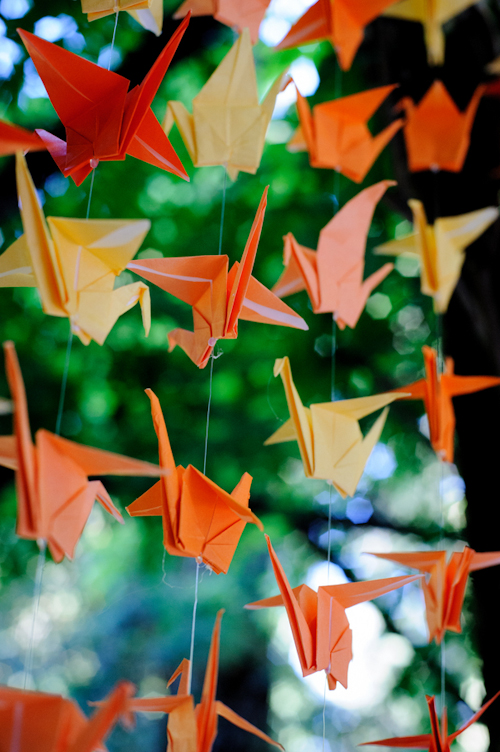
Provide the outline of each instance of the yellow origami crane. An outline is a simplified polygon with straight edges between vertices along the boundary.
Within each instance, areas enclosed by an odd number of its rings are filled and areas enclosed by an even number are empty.
[[[147,336],[150,326],[150,298],[148,286],[141,282],[114,288],[115,280],[136,253],[150,227],[150,220],[81,220],[48,216],[46,223],[26,161],[21,153],[16,154],[16,174],[24,232],[0,257],[0,287],[38,287],[45,314],[70,318],[71,330],[86,344],[93,340],[102,344],[119,317],[137,303],[141,305],[144,328]]]
[[[442,26],[448,21],[471,6],[475,4],[480,0],[402,0],[384,11],[383,15],[410,21],[419,22],[423,25],[425,42],[427,51],[429,65],[443,65],[445,52],[445,38]]]
[[[437,218],[433,226],[427,223],[424,206],[419,200],[411,199],[408,203],[413,212],[414,222],[414,232],[406,237],[394,240],[380,246],[374,251],[379,254],[396,255],[403,254],[417,256],[421,264],[421,290],[423,294],[433,297],[435,311],[442,314],[446,311],[452,294],[458,282],[465,257],[465,249],[489,227],[498,217],[499,211],[495,206],[452,217]]]
[[[236,179],[239,171],[255,174],[261,161],[267,128],[271,119],[277,95],[290,80],[283,74],[274,83],[263,101],[259,103],[254,59],[248,29],[244,29],[239,38],[192,102],[192,116],[181,102],[175,101],[168,102],[163,128],[168,135],[175,121],[195,167],[205,166],[224,165],[232,180]]]
[[[82,11],[87,14],[88,20],[93,21],[118,12],[123,10],[128,12],[135,20],[147,30],[152,32],[158,36],[162,33],[163,23],[163,0],[82,0]]]
[[[293,381],[288,357],[275,360],[274,375],[281,376],[291,417],[269,438],[265,441],[266,445],[297,440],[306,477],[329,480],[334,486],[343,498],[354,495],[370,453],[379,439],[385,423],[388,412],[387,405],[404,395],[392,393],[384,393],[367,397],[324,403],[314,404],[309,408],[304,407]],[[385,408],[365,437],[363,437],[358,420],[385,406]]]

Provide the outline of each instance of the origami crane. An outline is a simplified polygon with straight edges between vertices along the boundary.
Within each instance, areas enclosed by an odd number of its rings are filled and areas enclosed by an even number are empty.
[[[10,155],[20,151],[26,152],[29,151],[37,151],[44,150],[46,147],[37,134],[29,131],[0,119],[0,156]]]
[[[173,17],[177,19],[184,17],[190,11],[195,16],[211,15],[218,21],[232,28],[239,34],[243,33],[244,29],[248,28],[252,44],[256,44],[259,37],[259,28],[271,0],[185,0],[175,13]]]
[[[320,232],[317,252],[300,245],[290,232],[284,238],[284,272],[272,290],[279,298],[306,289],[315,313],[331,312],[341,330],[346,326],[355,327],[371,292],[393,269],[393,264],[387,264],[363,281],[365,248],[368,232],[375,207],[388,187],[397,184],[393,181],[385,180],[365,189],[347,203]]]
[[[241,263],[235,262],[228,272],[228,255],[213,255],[172,258],[143,259],[129,263],[127,267],[193,307],[194,332],[178,328],[168,334],[170,351],[178,344],[195,364],[202,368],[206,366],[218,339],[233,339],[238,336],[238,319],[287,326],[307,330],[308,326],[303,319],[252,276],[252,272],[265,213],[267,194],[266,188],[259,205],[243,254]]]
[[[403,126],[403,120],[396,120],[373,138],[366,124],[396,85],[387,85],[313,106],[312,114],[306,99],[297,90],[297,106],[300,125],[287,147],[290,151],[308,151],[311,166],[336,170],[355,182],[361,183],[377,157],[394,135]]]
[[[414,232],[408,236],[390,241],[378,247],[374,252],[383,255],[409,255],[418,257],[421,265],[421,293],[433,297],[435,311],[442,314],[447,310],[451,297],[459,279],[465,258],[465,249],[489,227],[498,218],[499,212],[497,207],[489,207],[457,216],[436,218],[434,225],[428,225],[423,203],[412,198],[408,203],[413,213],[414,225]]]
[[[0,464],[16,471],[16,482],[18,509],[16,532],[21,538],[45,540],[55,561],[59,562],[66,556],[71,559],[96,499],[116,519],[123,524],[123,519],[101,481],[89,481],[88,476],[96,475],[157,476],[161,474],[161,469],[152,464],[107,451],[78,444],[63,438],[43,429],[37,430],[35,446],[32,442],[25,389],[13,342],[5,342],[4,346],[7,377],[14,405],[14,436],[0,436]]]
[[[276,49],[287,49],[326,39],[330,41],[335,50],[340,67],[345,71],[350,69],[356,53],[363,39],[364,28],[387,8],[399,0],[317,0],[294,25]]]
[[[465,547],[463,552],[454,552],[447,564],[445,551],[432,551],[388,554],[376,553],[372,555],[415,569],[426,574],[429,578],[421,580],[426,606],[426,618],[429,631],[429,643],[434,639],[440,645],[446,631],[461,633],[460,619],[468,576],[470,572],[494,566],[500,564],[500,552],[477,553],[469,547]]]
[[[163,23],[163,0],[82,0],[82,11],[87,14],[88,21],[92,21],[117,13],[122,10],[126,11],[139,23],[147,30],[152,31],[157,37],[162,33]]]
[[[455,416],[451,397],[475,392],[495,386],[500,385],[500,378],[491,376],[460,376],[454,374],[454,363],[452,358],[446,358],[444,374],[439,375],[437,369],[437,352],[433,349],[424,345],[423,350],[426,377],[394,391],[406,394],[402,399],[423,399],[428,420],[431,444],[438,457],[444,461],[453,462],[454,446]]]
[[[384,11],[383,15],[420,23],[423,25],[424,36],[427,52],[429,65],[437,66],[444,64],[445,50],[445,39],[443,28],[445,23],[472,5],[476,4],[480,0],[403,0]]]
[[[397,104],[397,109],[406,111],[406,121],[404,132],[409,169],[413,172],[428,170],[444,170],[452,172],[461,172],[469,148],[471,131],[478,106],[486,87],[482,85],[477,87],[465,111],[461,113],[440,79],[435,81],[417,105],[409,96],[404,98]]]
[[[16,240],[0,257],[0,287],[37,287],[40,293],[43,310],[50,315],[69,318],[72,330],[86,346],[92,339],[102,345],[119,317],[137,303],[141,305],[144,328],[147,336],[150,328],[150,298],[148,285],[139,282],[114,288],[116,279],[136,253],[150,227],[150,220],[82,220],[58,217],[47,217],[47,224],[30,174],[23,156],[18,152],[16,168],[18,191],[25,234]]]
[[[246,472],[230,495],[190,464],[186,469],[175,464],[163,415],[158,399],[151,389],[146,389],[151,402],[153,422],[159,443],[160,466],[165,473],[155,485],[126,509],[131,516],[163,516],[164,548],[172,555],[199,558],[218,574],[227,571],[246,523],[253,523],[263,530],[262,522],[248,509],[252,477]]]
[[[192,102],[193,115],[189,113],[183,104],[177,101],[168,102],[163,128],[168,135],[175,121],[195,167],[223,164],[232,180],[236,180],[239,171],[255,174],[260,164],[264,147],[266,131],[272,116],[277,95],[286,86],[290,79],[282,74],[274,83],[263,101],[259,104],[255,66],[249,32],[245,28],[239,38]]]
[[[128,91],[129,80],[21,29],[19,33],[47,90],[50,99],[66,130],[67,141],[62,140],[44,130],[36,130],[65,177],[70,176],[79,186],[100,160],[107,161],[124,160],[127,154],[188,180],[187,175],[178,157],[152,111],[150,106],[181,40],[189,21],[189,15],[181,24],[166,45],[142,83]]]
[[[392,738],[376,741],[363,743],[359,746],[371,745],[428,750],[431,752],[450,752],[451,745],[454,740],[468,728],[478,720],[489,706],[499,697],[500,691],[493,698],[486,703],[465,723],[458,730],[452,734],[448,734],[448,727],[447,710],[444,706],[440,727],[435,704],[435,696],[426,696],[431,724],[431,733],[405,737]]]
[[[368,601],[398,588],[421,577],[421,575],[397,577],[370,581],[327,586],[320,586],[317,593],[306,585],[291,588],[282,567],[267,535],[265,535],[273,569],[281,595],[246,604],[245,608],[252,609],[285,606],[304,677],[324,669],[327,676],[329,689],[334,690],[338,681],[347,689],[348,670],[349,664],[352,659],[352,634],[345,611],[349,607]]]
[[[126,709],[134,688],[129,682],[119,682],[102,703],[100,708],[88,719],[74,701],[58,695],[0,686],[0,749],[12,752],[93,752],[98,749],[104,749],[103,742]]]
[[[274,376],[281,376],[291,417],[269,438],[265,441],[265,445],[294,441],[298,443],[306,477],[329,480],[343,497],[354,495],[366,463],[373,448],[379,439],[387,417],[388,407],[381,413],[366,436],[363,438],[358,420],[389,404],[399,397],[394,392],[359,398],[311,405],[310,408],[304,408],[293,381],[288,356],[274,361]]]

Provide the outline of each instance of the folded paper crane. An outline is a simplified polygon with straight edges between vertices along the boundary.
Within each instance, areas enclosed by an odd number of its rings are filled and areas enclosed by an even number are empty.
[[[103,742],[125,711],[135,688],[128,682],[119,682],[90,718],[86,717],[74,701],[58,695],[0,686],[0,749],[18,752],[92,752],[98,749],[104,749]]]
[[[0,156],[10,155],[18,151],[26,152],[29,151],[37,151],[44,150],[46,147],[38,135],[16,125],[0,120]]]
[[[267,196],[266,188],[258,208],[240,263],[236,262],[228,271],[228,255],[214,255],[172,258],[143,259],[129,263],[127,268],[192,306],[193,310],[194,332],[175,328],[168,336],[171,351],[178,344],[196,365],[203,369],[207,364],[218,339],[235,339],[238,335],[238,319],[287,326],[307,330],[308,326],[303,319],[251,275],[260,237],[265,211]]]
[[[316,105],[311,113],[307,100],[297,91],[297,106],[300,125],[287,147],[290,151],[308,151],[310,163],[313,167],[334,169],[357,183],[362,182],[377,157],[394,135],[403,126],[403,120],[396,120],[373,138],[367,126],[368,121],[395,87],[395,85],[388,85]]]
[[[228,569],[246,523],[253,523],[263,530],[262,524],[249,508],[250,486],[253,478],[246,472],[230,495],[190,464],[186,469],[175,464],[163,415],[158,399],[151,389],[146,389],[151,402],[153,422],[159,443],[160,466],[165,473],[158,483],[129,506],[127,510],[131,516],[163,516],[164,547],[170,555],[199,558],[214,571],[227,573]]]
[[[310,7],[298,21],[294,24],[289,32],[277,47],[278,50],[291,48],[326,39],[330,40],[335,50],[340,67],[345,71],[350,69],[356,53],[363,39],[364,33],[364,28],[387,8],[399,0],[319,0]]]
[[[359,398],[314,404],[308,408],[304,407],[293,381],[288,356],[274,361],[274,376],[281,376],[291,417],[269,438],[265,441],[265,445],[294,441],[298,443],[306,477],[329,480],[343,497],[354,495],[365,466],[373,448],[379,439],[387,417],[388,408],[386,407],[373,425],[367,435],[363,437],[358,420],[386,406],[399,397],[394,392]]]
[[[43,429],[37,430],[35,446],[32,442],[25,388],[13,342],[5,342],[4,347],[8,382],[14,404],[14,436],[0,436],[0,464],[16,471],[16,482],[18,509],[16,533],[22,538],[45,540],[55,561],[59,562],[66,556],[71,559],[96,499],[114,518],[123,523],[122,516],[115,506],[101,481],[88,481],[90,475],[157,476],[161,474],[160,468],[152,464],[107,451],[78,444],[63,438]]]
[[[436,219],[433,225],[428,224],[423,203],[412,198],[408,203],[413,213],[414,225],[414,232],[408,236],[390,241],[378,247],[374,252],[383,255],[407,255],[419,257],[421,267],[421,292],[433,298],[435,311],[442,314],[447,310],[451,297],[459,279],[465,258],[465,249],[487,229],[498,218],[499,212],[498,207],[491,207],[451,217],[441,217]]]
[[[232,28],[240,35],[248,27],[252,44],[256,44],[259,37],[259,28],[271,0],[185,0],[174,14],[175,19],[183,18],[190,10],[193,16],[200,16],[211,15],[218,21]]]
[[[446,358],[444,374],[438,374],[437,365],[437,351],[425,345],[422,349],[424,358],[425,372],[425,378],[395,390],[400,393],[405,393],[402,399],[420,399],[424,401],[425,408],[428,419],[431,444],[438,457],[444,461],[453,462],[454,450],[455,415],[452,401],[452,397],[471,393],[495,386],[500,385],[500,378],[491,376],[460,376],[454,374],[454,363],[452,358]]]
[[[163,126],[167,135],[175,122],[195,166],[224,165],[231,179],[236,180],[239,171],[255,174],[260,164],[265,142],[265,137],[278,93],[290,80],[282,74],[274,83],[263,101],[259,103],[255,66],[249,32],[246,28],[198,94],[192,100],[192,116],[182,103],[177,101],[169,101]]]
[[[88,21],[93,21],[122,11],[126,11],[139,23],[147,30],[152,31],[157,37],[162,33],[163,23],[163,0],[82,0],[82,11],[87,14]]]
[[[79,186],[101,159],[107,161],[124,160],[128,154],[187,180],[187,175],[179,159],[151,109],[151,104],[181,40],[189,21],[189,15],[177,29],[140,85],[128,90],[131,81],[19,28],[19,33],[46,88],[51,101],[66,130],[66,142],[43,130],[36,130],[64,175],[72,177]]]
[[[461,113],[440,79],[435,81],[417,105],[409,96],[404,98],[397,104],[397,110],[405,110],[406,118],[404,133],[409,169],[413,172],[427,170],[461,172],[469,147],[471,130],[480,100],[485,90],[484,86],[477,87],[465,111]]]
[[[23,155],[19,153],[15,156],[18,192],[23,224],[25,233],[12,244],[0,257],[0,287],[38,287],[43,309],[49,315],[69,318],[72,330],[86,346],[92,339],[102,345],[119,317],[138,303],[141,307],[144,328],[147,336],[150,326],[150,298],[148,286],[140,282],[114,288],[116,279],[136,253],[150,227],[150,220],[82,220],[58,217],[47,217],[47,223]]]
[[[290,232],[284,238],[284,272],[272,290],[279,298],[306,289],[315,313],[331,312],[341,330],[346,326],[355,327],[371,292],[393,270],[393,264],[387,264],[363,281],[366,241],[375,206],[389,186],[395,185],[395,181],[385,180],[365,189],[347,203],[320,232],[317,252],[300,245]]]
[[[426,619],[429,631],[429,643],[434,639],[440,645],[446,631],[461,633],[460,620],[468,576],[470,572],[498,565],[500,564],[500,552],[478,553],[466,546],[463,552],[453,552],[448,562],[446,551],[432,551],[388,554],[376,553],[372,555],[415,569],[428,575],[427,579],[422,579],[420,583],[424,594],[426,610]]]
[[[361,744],[360,746],[372,745],[401,748],[409,748],[427,750],[430,752],[450,752],[452,742],[462,733],[479,719],[486,710],[499,696],[499,691],[493,698],[486,703],[465,723],[453,734],[448,734],[448,729],[447,708],[444,707],[441,720],[441,728],[440,726],[435,705],[435,700],[434,696],[426,696],[430,718],[431,726],[431,733],[405,737],[391,738]]]
[[[324,669],[326,671],[329,689],[334,690],[338,681],[347,689],[348,670],[349,664],[352,659],[352,634],[345,611],[349,607],[371,600],[422,577],[421,575],[389,578],[364,582],[349,583],[329,586],[320,586],[317,593],[306,585],[291,588],[282,567],[267,535],[266,539],[273,569],[281,595],[247,604],[244,608],[251,609],[285,606],[304,677]]]

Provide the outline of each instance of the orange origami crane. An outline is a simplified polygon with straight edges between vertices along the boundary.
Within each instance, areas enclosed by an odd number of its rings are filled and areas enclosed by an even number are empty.
[[[163,0],[82,0],[82,11],[87,14],[88,21],[93,21],[122,11],[126,11],[139,23],[147,30],[152,31],[157,37],[162,33],[163,23]]]
[[[256,44],[259,37],[259,28],[271,0],[185,0],[175,13],[173,17],[177,19],[184,17],[190,11],[195,16],[211,15],[218,21],[232,28],[239,34],[248,27],[252,44]]]
[[[181,40],[189,21],[188,16],[173,35],[140,85],[128,90],[129,80],[21,29],[18,30],[42,80],[52,103],[66,130],[67,141],[62,140],[44,130],[36,130],[64,175],[72,177],[79,186],[99,161],[124,160],[128,154],[188,180],[187,174],[150,106]]]
[[[0,156],[10,155],[18,151],[39,151],[47,148],[38,135],[18,126],[14,125],[3,120],[0,120]]]
[[[69,318],[72,330],[86,346],[92,339],[102,345],[119,317],[138,303],[141,307],[144,328],[147,336],[150,328],[150,298],[148,286],[141,282],[115,287],[116,279],[136,253],[150,227],[150,220],[82,220],[58,217],[47,217],[47,223],[23,155],[18,153],[16,157],[16,171],[19,200],[25,234],[19,237],[0,257],[0,287],[38,287],[43,309],[49,315]]]
[[[10,752],[88,752],[93,752],[98,749],[104,749],[103,742],[121,716],[125,713],[134,690],[133,685],[128,682],[120,682],[102,703],[100,708],[88,719],[75,702],[58,695],[0,686],[0,749]]]
[[[228,272],[228,255],[214,255],[172,258],[143,259],[129,263],[127,267],[193,307],[194,332],[178,328],[168,334],[170,351],[178,344],[195,364],[202,368],[206,366],[218,339],[235,339],[238,334],[238,319],[287,326],[307,330],[308,326],[303,319],[251,275],[260,237],[266,207],[267,193],[266,187],[259,205],[243,254],[241,263],[235,262]]]
[[[161,474],[160,468],[152,464],[103,450],[78,444],[63,438],[43,429],[37,430],[35,446],[32,442],[25,389],[14,345],[11,341],[4,343],[7,377],[14,405],[14,436],[0,436],[0,464],[16,471],[16,483],[18,506],[16,534],[25,539],[41,539],[46,541],[55,561],[59,562],[66,556],[71,559],[96,499],[114,518],[123,523],[122,516],[115,506],[101,481],[89,481],[88,476],[96,475],[157,476]]]
[[[498,565],[500,564],[500,552],[477,553],[469,547],[465,547],[463,552],[454,552],[446,563],[446,551],[433,551],[383,554],[377,553],[371,555],[410,567],[426,574],[429,578],[421,580],[426,606],[426,618],[429,631],[429,643],[434,639],[440,645],[446,631],[461,633],[460,619],[468,576],[470,572]]]
[[[394,135],[403,126],[403,120],[396,120],[373,138],[367,126],[368,121],[397,85],[387,85],[313,106],[312,114],[306,99],[297,90],[297,103],[300,125],[287,147],[290,151],[308,151],[310,163],[313,167],[334,169],[357,183],[362,182],[377,157]]]
[[[405,97],[398,103],[397,108],[406,112],[406,120],[404,131],[409,169],[413,172],[428,170],[444,170],[452,172],[461,172],[470,145],[470,134],[479,102],[485,90],[484,84],[477,87],[465,111],[461,113],[440,79],[435,81],[417,105],[410,97]]]
[[[164,545],[169,554],[177,556],[198,557],[216,573],[227,572],[246,523],[255,523],[262,531],[263,525],[248,507],[252,477],[246,472],[230,495],[190,464],[186,469],[175,464],[163,415],[158,399],[151,389],[146,389],[151,402],[153,422],[159,443],[160,467],[165,471],[159,482],[126,508],[131,516],[163,516]]]
[[[363,281],[365,251],[368,232],[375,207],[388,187],[397,184],[393,181],[385,180],[365,189],[347,203],[320,232],[317,252],[300,245],[290,232],[284,238],[284,272],[271,291],[281,297],[306,289],[315,313],[331,312],[341,330],[346,326],[355,327],[371,292],[393,270],[393,264],[387,264]]]
[[[452,358],[446,358],[444,374],[438,375],[437,368],[437,351],[425,345],[422,349],[424,357],[425,378],[393,391],[406,394],[402,399],[423,399],[429,424],[430,439],[433,449],[442,461],[453,462],[454,450],[455,415],[452,401],[452,397],[471,393],[495,386],[500,385],[500,378],[491,376],[462,376],[454,374],[454,363]]]
[[[276,49],[287,49],[326,39],[330,41],[336,52],[339,64],[343,71],[350,69],[356,53],[363,39],[364,28],[387,8],[399,0],[317,0],[294,25]]]
[[[273,569],[281,595],[246,604],[245,608],[250,609],[285,606],[304,677],[321,670],[326,670],[329,689],[334,690],[338,681],[347,689],[348,670],[349,664],[352,659],[352,634],[345,611],[349,607],[371,600],[417,579],[421,579],[421,575],[397,577],[370,581],[319,587],[317,593],[306,585],[291,588],[282,567],[267,535],[266,539]]]
[[[457,731],[452,734],[448,734],[448,727],[447,710],[444,706],[440,727],[436,709],[434,696],[426,696],[430,716],[431,726],[431,733],[405,737],[390,738],[377,741],[363,743],[359,746],[372,745],[402,748],[409,748],[427,750],[430,752],[450,752],[452,742],[462,733],[479,719],[486,710],[499,696],[500,692],[497,692],[493,698],[486,703],[464,724]]]

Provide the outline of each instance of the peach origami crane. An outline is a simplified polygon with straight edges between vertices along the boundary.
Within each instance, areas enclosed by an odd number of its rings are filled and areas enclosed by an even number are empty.
[[[465,111],[461,113],[440,79],[435,81],[417,105],[410,97],[405,97],[398,103],[397,108],[406,112],[404,132],[409,169],[413,172],[428,170],[444,170],[454,172],[461,172],[469,148],[471,131],[478,106],[486,87],[482,85],[477,87]]]
[[[70,176],[79,186],[99,161],[124,160],[127,154],[188,180],[187,175],[178,157],[150,107],[189,22],[188,16],[172,36],[141,84],[128,91],[129,80],[21,29],[19,33],[47,90],[50,99],[66,130],[67,141],[62,140],[44,130],[36,130],[65,177]]]
[[[353,496],[372,450],[379,439],[389,411],[387,407],[376,420],[367,435],[363,437],[358,421],[362,418],[389,404],[399,397],[394,392],[353,399],[314,404],[308,408],[304,407],[293,381],[288,356],[274,361],[274,376],[281,376],[291,417],[269,438],[265,441],[265,445],[294,441],[298,443],[306,477],[330,480],[342,497]]]
[[[239,171],[255,174],[260,164],[264,147],[266,131],[272,116],[277,95],[289,82],[289,78],[282,75],[274,83],[263,101],[259,103],[254,59],[248,29],[244,29],[241,35],[198,94],[192,100],[192,116],[182,103],[177,101],[168,102],[163,128],[168,135],[175,121],[195,167],[223,164],[232,180],[236,180]]]
[[[373,138],[366,124],[396,85],[387,85],[313,106],[312,114],[306,99],[297,90],[297,103],[300,125],[287,147],[290,151],[308,151],[310,164],[314,167],[334,169],[355,182],[362,182],[377,157],[394,135],[403,126],[403,120],[396,120]]]
[[[46,147],[37,134],[29,131],[0,119],[0,156],[10,155],[18,151],[37,151],[44,150]]]
[[[376,741],[363,743],[359,746],[371,745],[428,750],[430,752],[450,752],[452,742],[462,733],[479,719],[485,711],[499,696],[499,692],[486,703],[465,723],[458,730],[452,734],[448,734],[448,729],[447,708],[444,707],[440,727],[436,709],[434,696],[426,696],[430,716],[431,726],[431,733],[405,737],[392,738]]]
[[[371,292],[393,269],[393,264],[387,264],[363,281],[366,241],[375,207],[388,187],[397,184],[393,181],[385,180],[365,189],[347,203],[320,232],[317,252],[300,245],[290,232],[284,238],[284,260],[285,270],[272,290],[279,298],[306,289],[315,313],[331,312],[341,330],[346,326],[355,327]]]
[[[271,0],[185,0],[175,13],[173,17],[177,19],[184,17],[190,11],[195,16],[211,15],[218,21],[232,28],[240,35],[248,27],[252,44],[256,44],[259,37],[259,28]]]
[[[194,332],[178,328],[168,334],[170,351],[178,344],[195,364],[202,368],[206,366],[218,339],[235,339],[238,334],[238,319],[287,326],[307,330],[308,326],[303,319],[251,275],[260,237],[265,211],[267,196],[266,188],[259,205],[243,254],[241,263],[235,262],[228,272],[228,255],[214,255],[173,258],[143,259],[129,263],[127,267],[193,307]]]
[[[423,25],[424,35],[429,64],[436,66],[444,64],[445,50],[445,37],[443,29],[444,24],[469,7],[475,4],[480,0],[403,0],[384,11],[383,15],[420,23]]]
[[[378,247],[374,252],[383,255],[409,255],[418,257],[421,265],[421,292],[434,298],[434,310],[439,313],[446,312],[453,292],[458,282],[465,259],[465,249],[489,227],[498,218],[499,212],[498,207],[491,207],[451,217],[441,217],[436,219],[434,225],[428,225],[423,203],[412,198],[408,203],[413,213],[414,225],[414,232],[408,236],[390,241]]]
[[[317,593],[306,585],[291,588],[282,567],[267,535],[265,535],[273,569],[281,595],[246,604],[245,608],[252,609],[285,606],[304,677],[321,670],[326,670],[329,689],[334,690],[338,681],[347,689],[348,668],[352,657],[352,634],[345,611],[349,607],[371,600],[422,577],[421,575],[398,577],[328,586],[320,586]]]
[[[199,558],[218,574],[227,571],[246,523],[254,523],[262,530],[262,524],[249,508],[250,486],[253,478],[246,472],[230,495],[190,464],[186,469],[175,464],[163,415],[158,399],[151,389],[145,390],[151,402],[153,422],[159,443],[160,466],[165,473],[156,484],[126,509],[131,516],[163,516],[164,548],[172,555]]]
[[[152,31],[157,37],[162,33],[163,23],[163,0],[82,0],[82,11],[87,14],[88,21],[93,21],[116,13],[120,11],[126,11],[139,23],[147,30]]]
[[[462,376],[454,374],[454,363],[452,358],[446,358],[444,374],[438,375],[437,367],[437,352],[433,349],[424,345],[423,350],[426,377],[394,391],[404,394],[403,399],[423,399],[428,420],[431,444],[438,457],[444,461],[453,462],[454,448],[455,415],[452,401],[452,397],[471,393],[495,386],[500,385],[500,378],[491,376]]]
[[[387,8],[399,0],[317,0],[294,25],[276,49],[287,49],[326,39],[330,41],[336,52],[339,64],[343,71],[349,70],[364,36],[364,28]]]
[[[150,296],[148,286],[140,282],[114,288],[116,279],[136,253],[150,227],[150,220],[82,220],[58,217],[47,217],[47,224],[30,174],[23,156],[19,152],[16,156],[16,172],[19,198],[25,234],[16,240],[0,257],[0,287],[37,287],[40,293],[43,310],[50,315],[69,318],[72,330],[86,346],[92,339],[102,345],[119,317],[137,303],[141,305],[144,328],[147,336],[150,328]]]
[[[500,564],[500,552],[477,553],[469,547],[465,547],[463,552],[454,552],[447,564],[445,551],[432,551],[388,554],[376,553],[372,555],[410,567],[426,574],[429,578],[421,580],[426,606],[426,618],[429,631],[429,643],[434,639],[440,645],[446,631],[461,633],[460,619],[468,576],[470,572],[498,565]]]
[[[18,506],[16,534],[22,538],[45,540],[55,561],[59,562],[66,556],[71,559],[96,499],[114,518],[123,523],[123,519],[101,481],[89,481],[88,476],[96,475],[157,476],[161,474],[160,468],[152,464],[107,451],[78,444],[63,438],[43,429],[37,430],[35,446],[32,442],[25,388],[13,342],[5,342],[4,346],[7,377],[14,405],[14,436],[0,436],[0,464],[16,471],[16,483]]]

